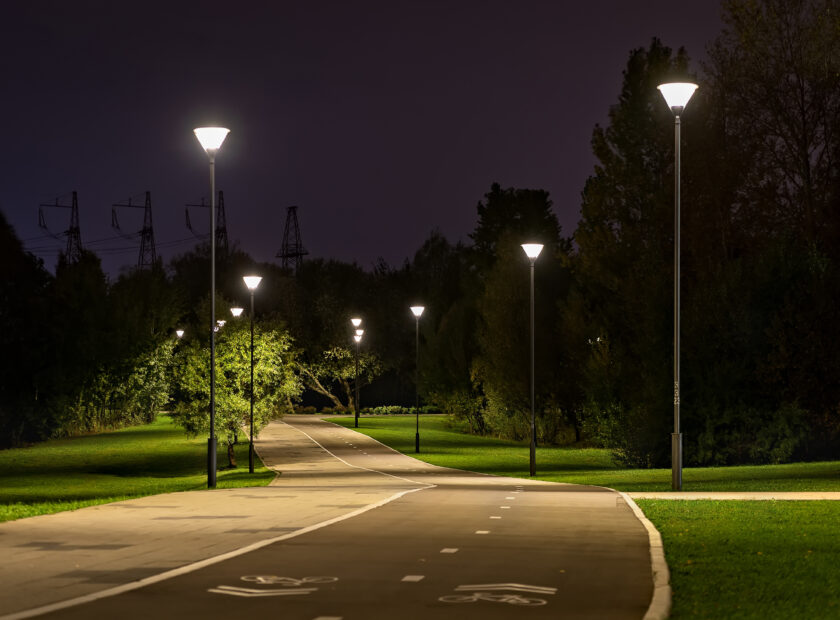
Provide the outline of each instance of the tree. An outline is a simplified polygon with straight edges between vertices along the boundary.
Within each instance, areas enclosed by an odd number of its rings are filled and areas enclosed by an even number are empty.
[[[575,294],[564,312],[565,333],[574,334],[567,326],[574,325],[579,341],[573,348],[580,354],[581,343],[602,338],[609,348],[590,347],[590,355],[602,358],[593,368],[619,368],[621,373],[610,373],[609,391],[602,380],[588,385],[586,398],[597,417],[604,419],[603,429],[617,425],[621,429],[608,435],[619,443],[610,444],[622,459],[636,465],[663,464],[669,455],[662,431],[667,428],[671,409],[672,318],[673,244],[673,129],[673,119],[655,86],[687,73],[688,59],[683,49],[675,54],[655,38],[649,47],[632,51],[626,68],[618,104],[610,109],[608,127],[595,127],[592,140],[593,151],[598,161],[594,175],[587,180],[583,193],[582,218],[574,235],[579,249],[575,261]],[[697,119],[686,114],[686,134],[691,137]]]
[[[355,381],[355,354],[348,349],[341,347],[333,347],[323,352],[320,360],[314,363],[299,362],[300,376],[305,386],[328,398],[337,409],[353,409],[355,401],[352,382]],[[359,371],[358,380],[362,383],[371,383],[381,372],[381,364],[375,355],[365,352],[359,354]],[[341,401],[341,395],[346,399],[346,403]]]
[[[229,321],[217,335],[216,362],[216,431],[219,438],[226,443],[230,467],[236,467],[233,448],[250,419],[250,326],[244,321]],[[255,325],[254,350],[254,425],[257,433],[272,419],[287,411],[291,402],[300,396],[302,386],[295,370],[296,362],[292,339],[278,324],[261,322]],[[177,384],[173,417],[189,434],[209,433],[209,348],[202,338],[181,342],[181,350],[175,361]]]

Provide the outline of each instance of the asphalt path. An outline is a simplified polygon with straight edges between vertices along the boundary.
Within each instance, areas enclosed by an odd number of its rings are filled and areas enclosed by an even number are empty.
[[[369,438],[309,416],[291,417],[285,421],[319,448],[321,458],[340,465],[325,472],[303,469],[277,482],[293,491],[305,476],[309,485],[316,477],[320,489],[346,499],[349,485],[358,489],[389,483],[389,496],[370,505],[361,494],[327,525],[294,532],[272,544],[163,579],[119,594],[49,612],[43,618],[272,618],[318,620],[397,618],[643,618],[653,595],[649,537],[646,529],[619,493],[607,489],[489,476],[431,466],[395,452]]]

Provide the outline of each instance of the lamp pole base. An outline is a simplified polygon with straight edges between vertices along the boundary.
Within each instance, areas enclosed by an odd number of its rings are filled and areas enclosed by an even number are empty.
[[[535,443],[532,438],[530,446],[530,476],[536,476],[536,460],[535,447]]]
[[[682,491],[682,433],[672,433],[672,491]]]
[[[208,441],[207,466],[208,482],[207,481],[208,488],[216,488],[216,443],[215,438],[209,438]]]

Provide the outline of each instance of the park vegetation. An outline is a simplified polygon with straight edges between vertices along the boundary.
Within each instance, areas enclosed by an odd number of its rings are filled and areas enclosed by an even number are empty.
[[[693,67],[685,49],[671,50],[656,39],[630,53],[617,101],[591,137],[596,166],[581,192],[581,217],[575,231],[561,231],[547,191],[494,184],[478,203],[476,225],[468,240],[452,243],[436,230],[404,265],[361,266],[323,259],[306,260],[296,273],[256,261],[238,248],[218,257],[219,316],[248,297],[240,276],[251,270],[265,277],[257,295],[257,425],[301,405],[353,409],[355,368],[349,317],[359,314],[366,330],[361,350],[362,399],[367,406],[414,404],[414,321],[407,307],[421,302],[427,309],[420,322],[420,393],[424,403],[456,416],[470,432],[520,440],[527,436],[529,415],[528,261],[518,244],[535,241],[546,245],[536,264],[536,372],[537,426],[539,443],[585,443],[609,448],[618,462],[641,468],[668,465],[673,393],[674,120],[655,86],[666,81],[696,81],[700,86],[682,118],[682,420],[686,465],[721,465],[815,460],[836,456],[840,443],[840,281],[840,7],[835,0],[728,0],[723,3],[725,29],[709,47],[705,64]],[[0,444],[7,446],[149,420],[166,407],[190,433],[206,433],[209,247],[204,245],[152,270],[127,272],[110,282],[90,251],[73,264],[61,258],[53,276],[38,259],[26,253],[6,222],[0,218],[0,322],[3,326],[4,375],[0,391]],[[247,320],[231,321],[218,333],[220,434],[232,446],[247,415],[249,397]],[[176,326],[187,330],[182,342],[173,337]]]

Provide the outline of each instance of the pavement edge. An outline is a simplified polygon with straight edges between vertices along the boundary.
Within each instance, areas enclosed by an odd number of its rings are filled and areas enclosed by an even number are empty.
[[[648,532],[650,548],[651,566],[654,589],[652,599],[642,620],[664,620],[669,617],[672,603],[672,592],[670,584],[670,572],[665,558],[663,541],[660,533],[635,502],[626,492],[616,491],[625,501]]]

